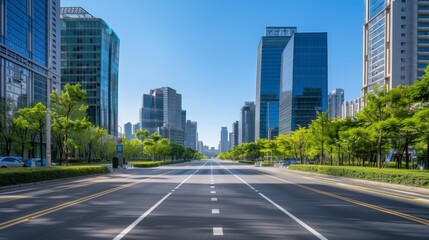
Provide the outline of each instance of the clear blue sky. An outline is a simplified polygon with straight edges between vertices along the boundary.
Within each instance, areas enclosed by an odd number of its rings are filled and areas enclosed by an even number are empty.
[[[127,122],[137,123],[139,119],[138,114],[142,99],[142,94],[148,93],[150,89],[166,86],[176,89],[182,96],[182,106],[187,112],[187,119],[198,122],[199,139],[207,145],[217,147],[220,137],[221,126],[227,126],[230,132],[232,122],[238,120],[239,112],[245,101],[254,101],[256,93],[256,63],[258,43],[267,26],[297,26],[299,32],[328,32],[329,75],[329,91],[335,88],[344,88],[346,100],[359,97],[362,83],[362,58],[363,0],[197,0],[62,0],[62,6],[76,6],[83,7],[93,15],[103,19],[115,30],[121,40],[119,76],[119,123],[121,127]]]

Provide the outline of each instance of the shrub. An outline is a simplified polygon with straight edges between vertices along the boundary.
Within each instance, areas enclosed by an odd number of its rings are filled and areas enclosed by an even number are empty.
[[[57,166],[59,167],[43,167],[21,168],[9,168],[0,170],[0,186],[5,186],[12,185],[35,182],[50,180],[73,177],[79,176],[83,176],[93,174],[104,173],[108,172],[108,168],[104,166],[77,166],[63,167]]]
[[[370,180],[374,181],[390,183],[413,186],[418,187],[422,187],[429,188],[429,171],[412,170],[390,169],[382,168],[382,169],[366,167],[358,167],[336,166],[305,165],[292,165],[288,167],[290,170],[294,170],[310,172],[314,172],[322,174],[352,178]]]
[[[240,163],[253,165],[256,163],[253,161],[245,161],[239,160],[241,161],[237,161]]]
[[[133,167],[140,168],[157,167],[163,165],[175,164],[180,163],[187,162],[190,160],[183,160],[179,161],[149,161],[133,162],[129,162],[129,165],[132,165]]]

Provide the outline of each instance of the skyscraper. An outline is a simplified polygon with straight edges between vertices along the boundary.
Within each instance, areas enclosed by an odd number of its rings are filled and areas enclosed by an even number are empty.
[[[65,7],[61,9],[61,24],[62,28],[61,43],[61,77],[63,85],[68,83],[73,84],[80,83],[82,87],[87,93],[86,99],[89,106],[88,111],[89,120],[95,125],[107,129],[109,134],[116,136],[118,124],[118,81],[119,59],[119,46],[120,42],[118,37],[113,30],[108,26],[104,20],[94,17],[84,9],[79,7]]]
[[[239,121],[234,121],[236,122],[233,122],[232,126],[232,130],[231,134],[232,132],[231,143],[231,148],[235,147],[233,146],[238,146],[239,144],[238,140],[239,138]],[[254,134],[254,131],[253,132]]]
[[[132,129],[132,125],[129,121],[128,123],[124,124],[124,133],[127,140],[130,140],[134,138]]]
[[[238,126],[238,144],[240,144],[250,142],[254,142],[255,140],[255,106],[254,102],[249,101],[244,103],[244,105],[241,109],[240,114],[240,118]]]
[[[388,90],[399,85],[405,85],[412,84],[414,80],[419,79],[424,75],[425,68],[429,62],[429,22],[427,22],[429,15],[428,1],[406,0],[365,0],[364,35],[364,72],[362,92],[363,96],[373,91],[376,86],[382,90],[384,86]]]
[[[60,47],[59,43],[61,34],[59,21],[60,7],[60,0],[34,0],[28,5],[26,1],[12,0],[4,0],[0,2],[0,91],[0,101],[2,108],[5,108],[7,100],[10,112],[19,108],[27,107],[33,102],[42,102],[46,105],[48,80],[52,80],[52,86],[53,90],[60,89]],[[0,109],[1,114],[5,113],[6,109]]]
[[[54,91],[61,89],[60,68],[60,38],[61,34],[60,25],[60,0],[34,0],[30,1],[14,0],[0,0],[0,127],[5,130],[9,125],[7,122],[11,121],[12,114],[20,108],[29,107],[33,103],[38,102],[47,103],[47,99],[48,87]],[[36,156],[40,156],[44,154],[39,153],[39,147],[35,147]],[[0,154],[2,154],[3,147],[0,143]]]
[[[282,54],[281,83],[280,106],[280,133],[287,134],[296,129],[300,126],[305,127],[309,125],[313,119],[316,119],[316,112],[323,112],[327,110],[328,63],[327,46],[327,33],[295,33],[285,48]]]
[[[255,127],[255,139],[264,138],[273,138],[278,135],[279,125],[279,109],[280,87],[280,79],[281,57],[283,50],[297,29],[296,27],[266,27],[266,35],[261,38],[258,49],[257,64],[256,89],[256,104]]]
[[[226,152],[228,149],[228,132],[227,127],[221,127],[220,142],[220,146],[219,151],[222,152]]]
[[[141,123],[135,123],[137,124],[133,124],[133,137],[135,137],[135,134],[137,130],[141,129],[140,124]]]
[[[330,119],[341,118],[342,116],[342,105],[344,101],[344,90],[339,88],[338,88],[331,91],[328,96],[328,115]]]
[[[197,145],[198,141],[197,134],[197,122],[194,122],[190,120],[187,120],[186,123],[185,143],[185,147],[190,148],[194,150],[197,150]]]
[[[157,131],[162,137],[167,138],[172,142],[179,144],[184,145],[184,132],[182,129],[182,101],[181,95],[177,93],[174,89],[167,87],[164,87],[151,90],[149,94],[143,94],[142,108],[140,110],[140,120],[141,128],[148,130],[152,133]]]

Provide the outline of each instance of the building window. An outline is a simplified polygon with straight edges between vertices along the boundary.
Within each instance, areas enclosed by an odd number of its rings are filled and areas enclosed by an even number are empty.
[[[401,58],[401,62],[405,63],[405,58]]]
[[[406,46],[406,42],[401,42],[401,46]]]
[[[406,16],[401,16],[402,21],[403,20],[406,20]]]

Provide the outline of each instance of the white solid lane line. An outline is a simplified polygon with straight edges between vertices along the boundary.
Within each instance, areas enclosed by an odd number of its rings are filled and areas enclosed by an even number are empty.
[[[222,236],[223,234],[223,228],[221,227],[213,227],[213,235],[218,236]]]
[[[283,208],[267,197],[261,193],[258,193],[260,196],[269,202],[273,205],[291,218],[295,221],[314,235],[321,240],[329,240],[308,225],[292,214]],[[218,164],[234,176],[253,190],[257,190],[256,189],[232,172],[224,166],[222,165],[218,162],[215,162]]]
[[[164,201],[172,194],[171,192],[167,194],[160,200],[148,210],[144,213],[131,224],[113,239],[114,240],[119,240],[121,239],[127,234],[138,224],[145,218],[154,210]],[[184,180],[175,188],[176,190],[194,175],[203,167],[207,164],[207,162],[199,168]]]
[[[212,209],[212,214],[219,214],[220,213],[219,209]]]

